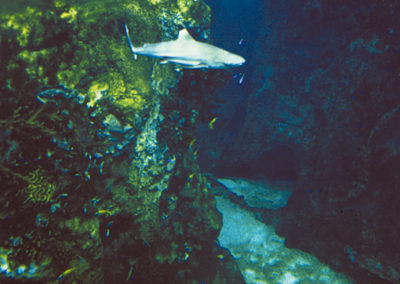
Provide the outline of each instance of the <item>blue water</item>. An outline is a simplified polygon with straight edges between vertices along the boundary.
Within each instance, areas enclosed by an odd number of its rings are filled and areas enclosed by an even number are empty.
[[[246,74],[243,84],[234,79],[225,87],[214,92],[226,101],[215,111],[221,122],[213,131],[200,130],[201,150],[200,163],[203,169],[220,176],[261,180],[290,181],[298,184],[288,204],[278,218],[276,229],[286,237],[289,245],[312,253],[335,268],[352,276],[359,283],[399,283],[399,272],[393,259],[398,259],[400,248],[391,240],[399,231],[399,223],[395,216],[399,214],[396,203],[399,199],[399,173],[392,169],[399,167],[399,125],[399,82],[396,74],[399,70],[398,46],[400,42],[398,5],[391,1],[376,3],[372,1],[331,2],[326,1],[208,1],[213,11],[212,36],[214,42],[244,56],[249,62],[238,71]],[[272,215],[265,212],[264,219],[269,221]],[[243,38],[243,45],[237,45],[238,38]],[[371,233],[371,238],[363,236]]]

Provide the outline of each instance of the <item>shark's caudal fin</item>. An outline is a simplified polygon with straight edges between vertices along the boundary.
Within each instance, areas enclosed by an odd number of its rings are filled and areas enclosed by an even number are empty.
[[[136,54],[135,49],[132,43],[129,35],[129,31],[127,26],[125,22],[124,26],[125,28],[126,37],[130,48],[132,53],[133,53],[135,61],[137,59],[137,55]]]

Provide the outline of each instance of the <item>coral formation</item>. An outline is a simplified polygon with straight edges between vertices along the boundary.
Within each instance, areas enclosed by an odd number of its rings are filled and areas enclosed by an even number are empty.
[[[36,203],[41,204],[49,203],[54,195],[56,190],[55,184],[48,181],[46,177],[41,173],[39,169],[29,173],[26,179],[28,183],[27,187],[22,190],[25,196],[27,196],[24,203],[30,202],[36,204]]]
[[[188,146],[193,137],[191,128],[196,120],[196,110],[189,111],[178,97],[178,83],[183,73],[172,65],[160,65],[152,59],[144,58],[133,59],[125,40],[122,28],[124,21],[130,26],[134,44],[175,38],[182,24],[188,28],[207,30],[210,24],[210,9],[201,1],[165,1],[143,0],[72,1],[57,0],[53,1],[32,1],[24,6],[15,3],[0,11],[0,126],[1,176],[2,184],[0,202],[0,281],[34,281],[42,283],[115,283],[162,283],[161,279],[170,278],[172,283],[203,282],[226,283],[241,278],[233,262],[221,262],[217,256],[222,251],[214,242],[221,224],[212,195],[207,189],[207,179],[199,173],[193,149]],[[207,268],[212,261],[213,267],[207,275],[199,273]]]

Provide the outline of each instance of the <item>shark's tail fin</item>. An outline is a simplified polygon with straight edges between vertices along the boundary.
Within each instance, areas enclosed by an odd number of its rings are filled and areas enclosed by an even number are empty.
[[[136,54],[135,49],[132,43],[129,35],[129,31],[126,22],[124,25],[125,29],[126,37],[130,48],[132,53],[133,53],[135,61],[137,59],[137,55]]]

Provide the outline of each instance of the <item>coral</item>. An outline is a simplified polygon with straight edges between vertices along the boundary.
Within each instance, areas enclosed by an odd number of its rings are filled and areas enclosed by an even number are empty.
[[[25,179],[28,183],[27,187],[22,190],[21,193],[26,196],[24,203],[30,203],[37,204],[41,205],[49,203],[54,195],[56,190],[56,187],[54,183],[49,181],[45,174],[39,169],[29,173],[29,174]]]

